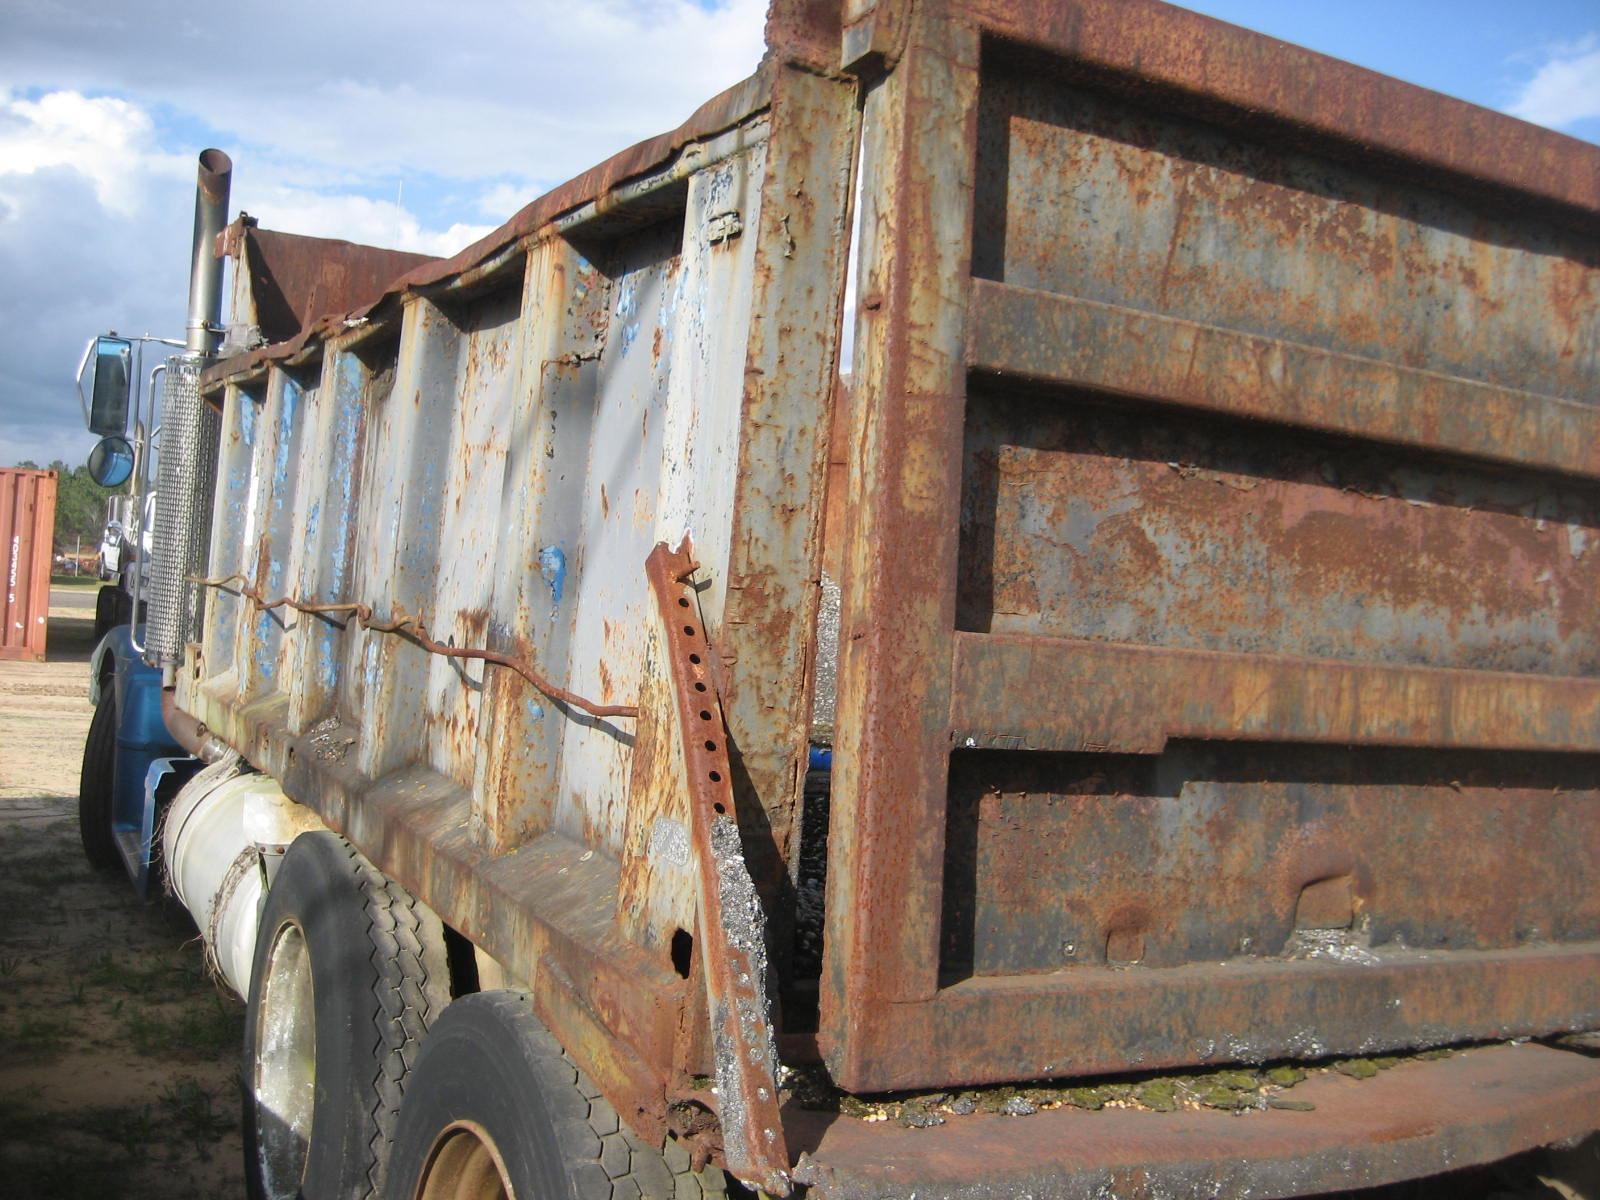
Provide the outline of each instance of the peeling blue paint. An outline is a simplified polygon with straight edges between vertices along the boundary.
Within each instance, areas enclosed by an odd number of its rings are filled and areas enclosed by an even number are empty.
[[[282,390],[282,402],[274,460],[272,483],[273,507],[280,512],[284,509],[286,501],[292,493],[289,483],[289,464],[294,445],[294,429],[301,388],[291,381],[286,381]]]
[[[272,636],[274,628],[273,621],[269,614],[263,613],[257,618],[257,627],[254,642],[254,660],[258,677],[265,683],[270,683],[275,675],[276,661],[275,644]]]
[[[554,604],[559,604],[562,598],[566,574],[566,562],[564,553],[559,546],[549,546],[541,549],[539,553],[540,574],[549,586]]]
[[[257,418],[257,403],[247,395],[241,394],[237,407],[239,436],[246,446],[254,446],[256,438]]]
[[[337,670],[334,639],[330,630],[325,628],[318,631],[317,662],[319,684],[325,691],[333,691],[337,681]]]
[[[621,325],[620,340],[620,354],[626,355],[636,339],[639,331],[639,323],[636,317],[638,310],[636,277],[628,275],[619,288],[615,315],[617,322]]]
[[[529,718],[533,720],[542,720],[545,714],[543,706],[535,700],[529,698],[525,705]]]
[[[336,599],[343,599],[349,540],[355,514],[356,455],[360,439],[362,412],[361,386],[362,376],[359,364],[352,358],[346,357],[341,360],[341,377],[338,383],[339,405],[334,433],[332,473],[335,487],[338,491],[336,517],[332,523],[332,536],[328,550],[329,574],[327,594]]]

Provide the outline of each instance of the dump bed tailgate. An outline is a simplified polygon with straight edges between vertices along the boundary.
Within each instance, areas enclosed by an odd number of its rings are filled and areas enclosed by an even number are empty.
[[[844,1086],[869,1090],[1364,1051],[1600,1026],[1600,758],[1600,305],[1600,153],[1594,148],[1159,4],[872,8],[845,45],[900,57],[867,101],[850,545],[846,571],[823,1014],[829,1063]]]

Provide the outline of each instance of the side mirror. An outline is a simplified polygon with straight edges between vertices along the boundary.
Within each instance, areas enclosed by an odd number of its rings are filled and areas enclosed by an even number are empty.
[[[124,436],[105,436],[92,450],[87,461],[87,469],[93,481],[101,487],[110,488],[121,486],[131,477],[134,464],[134,453],[132,445]]]
[[[90,432],[112,438],[125,437],[128,426],[132,373],[132,343],[126,339],[113,336],[102,336],[95,339],[86,351],[78,376],[79,395],[84,404],[87,427]],[[84,371],[89,371],[89,395],[84,394]]]

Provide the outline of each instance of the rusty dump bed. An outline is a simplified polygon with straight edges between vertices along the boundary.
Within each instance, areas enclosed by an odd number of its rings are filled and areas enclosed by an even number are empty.
[[[684,771],[722,763],[765,918],[779,1050],[849,1092],[923,1091],[1494,1043],[1600,1029],[1600,149],[1149,0],[775,4],[763,68],[675,131],[596,167],[451,261],[421,264],[374,303],[217,366],[205,382],[224,424],[210,574],[220,581],[179,683],[179,705],[313,807],[531,989],[542,1017],[639,1130],[732,1145],[744,1120],[703,1086],[714,1065],[700,959],[734,933],[701,925]],[[1313,1111],[979,1113],[920,1130],[787,1105],[787,1165],[825,1196],[1299,1194],[1465,1166],[1600,1128],[1600,1059],[1537,1043],[1410,1060],[1372,1080],[1318,1076]],[[689,585],[705,632],[687,675],[655,601]],[[689,531],[699,570],[646,579],[646,554]],[[726,759],[696,759],[692,687],[721,700],[699,716],[726,730]],[[512,658],[602,709],[556,701],[517,671],[428,649]],[[853,326],[849,387],[837,386],[844,322]],[[826,738],[832,771],[808,770],[811,742]],[[347,606],[318,615],[258,600]]]

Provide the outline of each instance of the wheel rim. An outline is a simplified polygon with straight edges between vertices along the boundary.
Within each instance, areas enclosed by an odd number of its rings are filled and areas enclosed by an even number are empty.
[[[515,1193],[507,1176],[503,1159],[489,1134],[478,1124],[471,1122],[456,1122],[446,1128],[434,1143],[415,1200],[516,1200]]]
[[[257,1050],[254,1075],[257,1157],[264,1189],[270,1200],[291,1200],[299,1194],[307,1161],[315,1101],[315,1009],[310,957],[302,930],[291,921],[278,930],[266,962],[256,1032]]]

